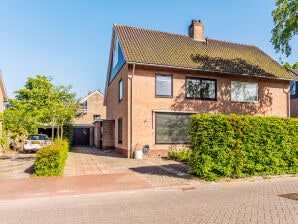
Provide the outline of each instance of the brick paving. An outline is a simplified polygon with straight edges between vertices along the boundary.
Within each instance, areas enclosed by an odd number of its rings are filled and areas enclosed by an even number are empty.
[[[178,162],[161,158],[154,158],[132,159],[124,158],[119,154],[112,151],[107,151],[105,152],[98,149],[86,147],[73,147],[66,162],[64,173],[64,176],[74,176],[98,174],[130,173],[136,174],[152,185],[156,187],[180,185],[187,185],[193,182],[187,172],[189,166]]]

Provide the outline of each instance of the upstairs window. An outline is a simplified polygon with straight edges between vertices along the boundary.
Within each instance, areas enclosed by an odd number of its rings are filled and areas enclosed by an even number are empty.
[[[155,91],[155,95],[158,97],[172,97],[172,75],[167,75],[157,74],[156,76]]]
[[[101,120],[101,116],[99,115],[93,115],[93,119],[94,121]]]
[[[119,95],[119,101],[122,101],[123,97],[123,85],[122,78],[119,82],[119,89],[118,87]]]
[[[119,59],[118,55],[119,45],[118,47],[119,43],[118,38],[119,37],[115,36],[113,50],[112,68],[115,68],[118,62],[118,57]]]
[[[258,84],[256,83],[240,82],[236,81],[232,81],[231,84],[231,101],[238,102],[257,102],[258,100]]]
[[[79,108],[82,109],[86,110],[87,108],[87,101],[83,101],[85,102],[80,103]]]
[[[295,95],[296,93],[296,82],[294,81],[290,81],[290,95]]]
[[[200,78],[187,77],[186,80],[186,98],[189,99],[199,99],[216,100],[216,80]]]

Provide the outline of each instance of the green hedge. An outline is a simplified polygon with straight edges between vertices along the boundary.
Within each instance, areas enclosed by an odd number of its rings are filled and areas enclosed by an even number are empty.
[[[43,148],[37,152],[36,159],[34,163],[34,167],[35,171],[33,175],[36,176],[61,176],[63,173],[64,168],[66,159],[68,154],[69,146],[68,142],[64,140],[56,140],[53,144]]]
[[[293,174],[298,173],[298,120],[291,118],[261,117],[253,116],[227,115],[209,115],[193,115],[191,118],[191,125],[189,131],[191,138],[191,148],[192,152],[190,158],[190,172],[206,180],[215,180],[222,177],[236,178],[257,175]]]

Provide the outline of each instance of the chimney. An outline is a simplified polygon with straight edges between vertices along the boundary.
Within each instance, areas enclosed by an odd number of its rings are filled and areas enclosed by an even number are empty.
[[[195,40],[196,41],[205,41],[204,34],[204,24],[200,21],[202,20],[192,20],[191,25],[189,27],[189,36]]]

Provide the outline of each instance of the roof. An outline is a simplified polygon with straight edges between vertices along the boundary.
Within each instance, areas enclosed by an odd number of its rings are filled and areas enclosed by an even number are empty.
[[[84,102],[90,97],[96,93],[99,94],[104,97],[103,93],[100,92],[100,90],[93,90],[95,91],[90,91],[87,96],[84,97],[79,100],[80,103]]]
[[[287,69],[290,71],[295,75],[298,76],[298,69]]]
[[[118,37],[125,59],[127,63],[137,63],[151,65],[166,66],[178,68],[192,69],[204,71],[234,74],[248,75],[290,80],[295,78],[294,76],[256,46],[209,39],[205,41],[196,41],[186,35],[181,35],[158,31],[114,24],[114,30]]]

